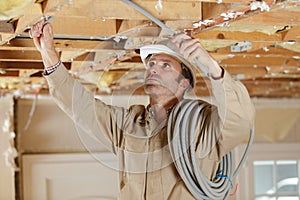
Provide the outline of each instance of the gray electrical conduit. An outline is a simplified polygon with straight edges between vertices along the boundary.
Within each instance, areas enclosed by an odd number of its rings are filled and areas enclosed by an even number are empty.
[[[235,171],[233,173],[233,156],[231,151],[223,157],[221,162],[215,179],[211,181],[201,172],[197,158],[195,144],[196,134],[197,127],[201,113],[207,104],[201,101],[189,100],[185,99],[176,106],[170,114],[168,125],[168,142],[173,160],[179,173],[187,187],[196,199],[217,200],[226,199],[230,193],[232,186],[232,180],[235,179],[240,169],[246,160],[249,149],[253,141],[254,135],[253,129],[251,129],[250,137],[243,156]],[[216,143],[218,138],[208,137],[206,142],[210,145],[203,146],[205,152],[210,151],[211,145],[217,144]]]
[[[249,140],[241,160],[234,172],[233,171],[233,156],[231,151],[223,157],[219,165],[219,170],[220,170],[216,176],[215,180],[211,181],[201,173],[194,146],[195,132],[191,130],[195,130],[203,107],[198,101],[186,100],[182,100],[173,110],[169,117],[168,126],[168,140],[172,157],[177,168],[178,172],[189,190],[196,199],[202,199],[206,200],[210,199],[215,200],[224,199],[228,198],[232,185],[232,180],[235,179],[238,173],[245,161],[248,155],[250,147],[253,141],[254,135],[254,128],[251,128]],[[163,23],[141,7],[129,0],[120,0],[129,5],[149,18],[172,36],[176,33],[172,30]],[[208,70],[196,59],[195,61],[199,68],[208,76],[209,76]],[[211,141],[210,139],[209,143],[214,143],[217,141]]]
[[[174,35],[174,31],[171,30],[171,29],[158,19],[154,17],[154,16],[144,9],[138,5],[133,2],[129,0],[120,0],[123,2],[129,5],[144,15],[150,19],[155,23],[160,26],[163,30],[167,31],[169,35],[170,34],[172,36]]]
[[[176,33],[172,30],[162,22],[158,19],[155,17],[150,13],[138,5],[133,2],[129,0],[120,0],[123,2],[129,5],[147,17],[152,21],[158,25],[164,30],[167,31],[170,36],[174,36],[175,34]],[[209,76],[209,73],[207,69],[200,63],[198,59],[195,59],[196,64],[198,65],[201,70],[205,75]]]

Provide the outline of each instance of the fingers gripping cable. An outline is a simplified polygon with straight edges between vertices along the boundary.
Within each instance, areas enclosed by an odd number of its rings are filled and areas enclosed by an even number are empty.
[[[250,138],[244,154],[236,170],[233,173],[233,156],[231,151],[223,157],[219,165],[219,171],[214,180],[210,181],[202,172],[199,166],[196,154],[196,145],[194,141],[196,136],[197,123],[205,105],[200,102],[202,101],[182,100],[173,110],[169,117],[168,130],[168,139],[171,155],[178,171],[178,172],[189,190],[196,199],[214,199],[212,200],[226,199],[229,195],[232,185],[231,180],[235,178],[237,174],[244,162],[247,156],[249,148],[253,140],[253,128],[251,131]],[[214,143],[217,141],[205,141],[209,143]],[[208,144],[203,148],[210,148]],[[212,138],[208,138],[208,140],[215,140]]]

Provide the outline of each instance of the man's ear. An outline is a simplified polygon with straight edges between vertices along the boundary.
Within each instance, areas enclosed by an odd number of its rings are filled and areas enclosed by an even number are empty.
[[[190,86],[190,82],[189,79],[184,78],[180,80],[180,85],[179,83],[180,87],[181,87],[185,90]]]

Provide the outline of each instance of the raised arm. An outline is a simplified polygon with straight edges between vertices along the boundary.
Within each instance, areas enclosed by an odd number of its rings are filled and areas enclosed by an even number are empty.
[[[110,106],[95,98],[93,94],[87,91],[79,82],[79,81],[70,76],[67,70],[61,62],[57,52],[56,51],[54,45],[52,28],[50,24],[43,25],[43,22],[39,22],[30,29],[30,33],[36,47],[41,52],[46,74],[45,78],[48,81],[50,93],[57,105],[73,120],[78,133],[82,141],[82,142],[95,140],[93,144],[100,142],[106,146],[111,151],[115,151],[113,144],[118,144],[118,140],[121,129],[120,129],[123,117],[126,115],[126,110],[122,108]],[[56,69],[47,73],[47,69],[52,69],[54,65],[58,67]],[[117,121],[116,117],[121,118]]]
[[[205,157],[209,153],[211,158],[219,159],[243,141],[249,136],[250,130],[254,122],[255,110],[250,98],[247,90],[243,84],[239,81],[233,80],[229,73],[223,69],[218,64],[201,45],[198,39],[194,39],[184,34],[181,34],[174,37],[173,42],[175,42],[186,59],[188,60],[201,70],[207,71],[210,80],[212,97],[212,102],[216,109],[212,108],[210,116],[212,118],[206,122],[204,133],[202,133],[200,137],[208,137],[211,133],[218,138],[216,146],[212,146],[210,152],[203,152]],[[203,141],[203,138],[199,138],[199,141]],[[199,145],[200,149],[201,145]]]

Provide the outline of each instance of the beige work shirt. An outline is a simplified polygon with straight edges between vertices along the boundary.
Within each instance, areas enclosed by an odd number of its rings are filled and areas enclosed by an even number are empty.
[[[172,199],[184,200],[195,199],[188,190],[177,171],[170,154],[167,135],[167,119],[159,124],[155,120],[151,118],[146,107],[142,105],[134,105],[127,109],[115,106],[107,105],[98,99],[94,98],[94,95],[86,91],[80,83],[69,75],[65,67],[62,64],[56,71],[45,78],[48,80],[51,94],[58,105],[63,110],[73,119],[79,134],[83,138],[93,139],[101,141],[109,150],[117,155],[119,159],[119,186],[120,188],[119,199],[126,200],[163,200]],[[207,105],[199,120],[199,124],[203,127],[195,139],[197,143],[197,152],[200,167],[205,175],[211,179],[215,178],[218,165],[221,158],[248,137],[254,120],[254,108],[245,87],[238,81],[233,80],[226,70],[223,79],[211,81],[213,100],[213,106]],[[216,144],[207,144],[203,145],[210,137],[218,138]]]

